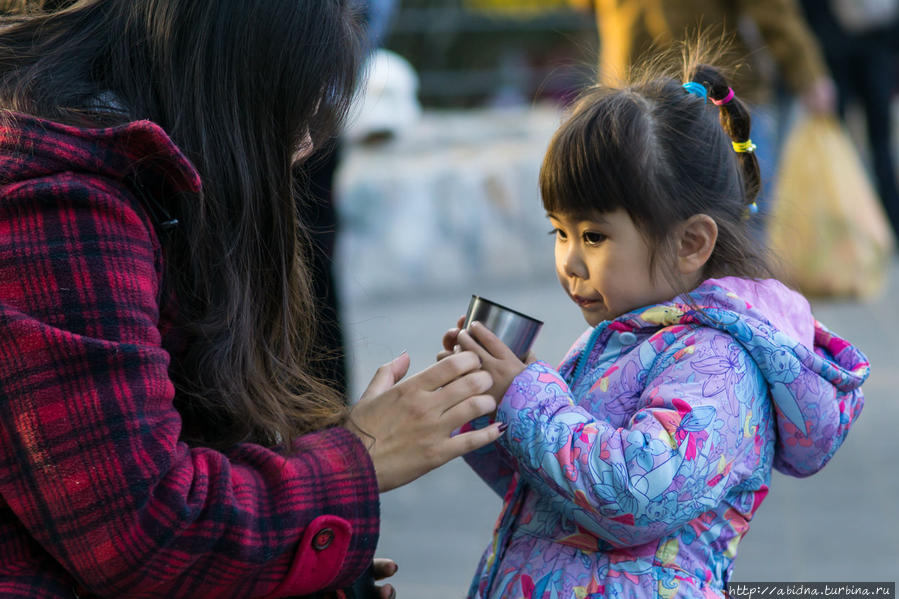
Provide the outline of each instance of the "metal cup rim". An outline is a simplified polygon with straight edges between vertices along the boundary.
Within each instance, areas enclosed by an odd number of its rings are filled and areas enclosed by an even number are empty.
[[[540,320],[516,310],[494,301],[472,293],[471,302],[469,309],[469,313],[475,301],[480,301],[503,310],[514,314],[536,324],[542,325],[545,323]]]

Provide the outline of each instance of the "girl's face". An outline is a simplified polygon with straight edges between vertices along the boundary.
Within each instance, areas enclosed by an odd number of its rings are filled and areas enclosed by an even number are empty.
[[[592,216],[589,221],[564,214],[548,214],[554,229],[556,270],[561,284],[571,298],[580,308],[589,326],[595,326],[605,320],[611,320],[634,309],[668,300],[676,295],[676,291],[657,270],[653,278],[650,272],[651,248],[625,211],[620,209],[613,212]]]

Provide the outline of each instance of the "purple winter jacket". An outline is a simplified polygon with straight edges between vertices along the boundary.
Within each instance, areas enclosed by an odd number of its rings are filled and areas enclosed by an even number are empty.
[[[496,414],[510,429],[498,442],[465,457],[471,466],[505,500],[492,543],[483,555],[469,597],[639,598],[656,597],[722,597],[740,541],[768,490],[772,467],[795,476],[808,476],[823,467],[839,447],[864,404],[860,386],[869,374],[869,363],[861,352],[813,319],[807,300],[775,280],[722,279],[706,281],[691,293],[662,304],[639,309],[587,331],[574,345],[557,370],[540,361],[530,365],[512,382]]]

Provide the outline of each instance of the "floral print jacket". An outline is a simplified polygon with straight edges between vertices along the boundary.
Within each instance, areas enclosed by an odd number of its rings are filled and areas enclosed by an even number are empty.
[[[768,490],[772,467],[795,476],[808,476],[824,466],[841,444],[863,405],[861,386],[870,371],[863,353],[813,319],[807,300],[776,281],[729,278],[706,281],[688,295],[629,313],[587,331],[573,346],[557,371],[541,361],[531,364],[513,382],[501,402],[496,417],[510,426],[499,442],[466,456],[468,463],[505,500],[490,547],[486,548],[470,590],[469,597],[538,598],[577,598],[722,597],[740,541]],[[484,426],[485,418],[470,426]]]

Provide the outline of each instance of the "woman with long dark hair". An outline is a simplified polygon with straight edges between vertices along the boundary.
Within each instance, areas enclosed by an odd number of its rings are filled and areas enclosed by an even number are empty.
[[[358,403],[349,411],[338,394],[312,375],[314,317],[291,173],[295,162],[331,135],[345,113],[359,71],[358,31],[346,0],[79,0],[66,9],[0,20],[0,498],[0,595],[28,597],[286,597],[349,584],[371,563],[379,528],[378,493],[401,485],[455,457],[498,438],[499,426],[451,437],[460,424],[496,409],[486,391],[493,383],[472,352],[462,352],[401,382],[410,364],[405,353],[380,369]]]

